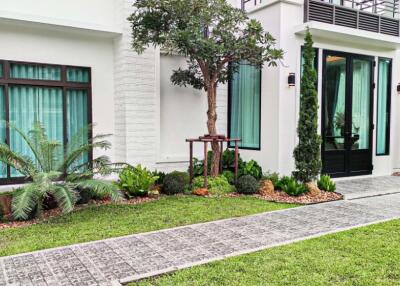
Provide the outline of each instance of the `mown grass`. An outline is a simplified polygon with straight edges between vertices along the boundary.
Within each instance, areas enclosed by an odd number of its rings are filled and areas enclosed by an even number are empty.
[[[222,198],[207,198],[188,196],[174,196],[172,197],[163,197],[156,201],[135,205],[106,205],[100,206],[94,205],[63,216],[52,218],[38,224],[20,228],[0,230],[0,256],[4,256],[55,247],[96,240],[168,228],[185,225],[221,219],[248,215],[292,207],[295,205],[271,203],[252,197]]]
[[[322,237],[232,258],[184,270],[154,279],[145,280],[135,284],[129,284],[142,286],[149,285],[189,285],[193,286],[202,285],[244,285],[248,286],[257,285],[283,285],[310,286],[318,285],[361,286],[373,285],[378,286],[400,285],[400,219],[389,222],[365,227]]]

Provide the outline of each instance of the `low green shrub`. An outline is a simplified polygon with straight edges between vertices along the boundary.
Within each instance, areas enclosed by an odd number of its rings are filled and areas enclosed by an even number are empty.
[[[244,175],[239,178],[236,186],[237,192],[243,194],[254,194],[258,192],[259,190],[259,184],[258,182],[253,176],[249,175]]]
[[[4,217],[4,211],[2,205],[0,205],[0,221],[2,221]]]
[[[282,178],[277,181],[276,185],[274,185],[275,189],[279,190],[283,190],[283,187],[289,183],[292,179],[291,177],[287,176],[283,176]]]
[[[235,151],[231,149],[226,149],[223,153],[222,158],[223,170],[227,170],[234,171],[235,163]],[[238,154],[238,166],[242,165],[243,161],[240,156],[240,154]]]
[[[208,190],[211,195],[219,196],[222,195],[233,192],[234,188],[228,181],[225,176],[220,175],[222,176],[213,177],[209,177],[208,180]],[[196,177],[193,181],[192,187],[194,190],[199,188],[203,188],[204,186],[204,177]]]
[[[224,170],[226,171],[223,171],[222,176],[223,176],[227,179],[229,183],[233,185],[235,182],[235,176],[234,172],[228,170]]]
[[[328,192],[335,192],[336,190],[336,185],[332,180],[330,176],[326,175],[321,175],[321,176],[317,183],[319,189]]]
[[[119,177],[118,185],[121,189],[121,190],[125,191],[128,197],[143,196],[147,195],[151,187],[157,181],[158,177],[153,175],[152,172],[144,168],[140,165],[134,167],[130,166],[126,167],[120,172]]]
[[[180,193],[184,193],[186,188],[188,187],[189,181],[189,176],[187,172],[183,172],[175,171],[174,172],[167,174],[164,179],[163,186],[163,192],[169,195],[177,194]]]
[[[155,177],[157,177],[157,181],[156,179],[155,184],[159,185],[163,184],[164,178],[165,180],[166,173],[164,172],[155,170],[155,171],[152,172],[152,175]]]
[[[277,172],[273,172],[273,173],[268,172],[264,174],[263,177],[264,180],[270,180],[274,186],[275,188],[278,184],[279,180],[280,180],[279,175]]]
[[[249,175],[253,176],[254,178],[258,180],[261,179],[263,174],[262,169],[256,161],[252,160],[248,162],[243,162],[240,166],[239,172],[240,176]]]
[[[298,196],[307,192],[308,191],[307,187],[303,184],[298,183],[294,178],[290,178],[282,187],[282,191],[283,191],[289,195],[292,196]]]

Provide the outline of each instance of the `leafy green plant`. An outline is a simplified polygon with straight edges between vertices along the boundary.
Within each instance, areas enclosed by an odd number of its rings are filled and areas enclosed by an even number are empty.
[[[184,193],[186,188],[188,187],[189,181],[189,176],[187,172],[183,172],[175,171],[166,175],[163,184],[163,192],[169,195],[171,195],[180,193]]]
[[[19,191],[14,193],[12,204],[12,211],[15,219],[24,220],[30,217],[38,215],[42,212],[44,202],[50,195],[64,212],[72,211],[78,197],[77,188],[92,190],[90,191],[101,196],[110,196],[114,201],[121,198],[118,188],[109,181],[93,179],[95,175],[108,175],[115,171],[117,165],[111,164],[107,156],[101,156],[90,161],[86,160],[82,162],[87,153],[94,149],[110,149],[110,143],[105,139],[108,135],[97,135],[84,144],[81,138],[87,138],[89,127],[84,128],[72,137],[69,143],[64,150],[63,143],[49,139],[45,130],[39,122],[35,122],[32,129],[27,134],[14,125],[9,124],[23,140],[29,148],[34,157],[30,157],[14,151],[6,144],[0,142],[0,162],[8,165],[16,170],[24,177],[32,182],[21,187]]]
[[[223,176],[227,179],[229,183],[233,185],[235,182],[235,175],[232,171],[226,170],[224,172],[223,170],[222,176]]]
[[[209,193],[216,196],[220,196],[234,191],[234,187],[227,181],[226,177],[222,176],[213,177],[209,177],[208,180],[208,189]],[[193,180],[193,183],[192,188],[194,189],[203,188],[204,186],[204,177],[198,177]]]
[[[0,205],[0,222],[3,220],[4,216],[4,211],[2,205]]]
[[[335,192],[336,190],[336,185],[333,181],[330,176],[326,175],[321,175],[321,176],[317,183],[319,189],[323,190],[327,192]]]
[[[263,177],[264,180],[270,180],[274,186],[276,188],[280,179],[279,176],[280,175],[276,172],[274,172],[272,173],[268,172],[264,174]]]
[[[273,186],[278,190],[282,190],[283,188],[283,186],[287,185],[292,179],[292,178],[288,176],[284,176]]]
[[[241,177],[238,180],[236,187],[238,193],[245,194],[256,194],[259,190],[259,185],[258,181],[252,176],[250,175],[245,175]]]
[[[256,161],[252,160],[251,161],[243,163],[239,172],[241,176],[246,175],[250,175],[254,177],[256,179],[261,179],[261,178],[263,174],[262,169]]]
[[[163,184],[164,178],[165,180],[166,173],[164,172],[155,170],[155,171],[152,172],[152,175],[155,177],[157,177],[157,181],[156,179],[155,184],[159,185]]]
[[[301,81],[300,113],[298,123],[297,133],[298,133],[299,142],[293,153],[296,169],[293,173],[293,176],[299,181],[305,183],[310,182],[316,179],[321,171],[322,165],[320,153],[321,138],[318,132],[318,120],[319,116],[318,97],[316,85],[317,75],[313,64],[315,54],[312,37],[308,29],[307,28],[304,47],[304,56],[303,73]]]
[[[290,178],[282,187],[282,191],[283,191],[289,195],[292,196],[298,196],[307,192],[308,191],[307,187],[303,184],[298,183],[294,178]]]
[[[120,172],[119,177],[118,186],[124,191],[125,191],[128,197],[144,196],[148,194],[148,192],[153,185],[157,181],[158,177],[153,175],[153,173],[140,165],[135,166],[137,167],[127,166]]]

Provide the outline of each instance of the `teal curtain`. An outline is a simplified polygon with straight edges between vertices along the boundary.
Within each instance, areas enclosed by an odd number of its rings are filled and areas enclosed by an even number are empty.
[[[389,129],[388,130],[389,125],[390,103],[390,74],[391,60],[381,59],[380,58],[378,66],[379,70],[378,87],[377,120],[377,155],[388,155],[388,143],[387,141],[389,137],[388,135]]]
[[[29,64],[22,64],[12,63],[10,66],[10,78],[21,79],[46,80],[50,80],[59,81],[61,80],[61,68],[56,66],[39,65]]]
[[[28,133],[32,128],[34,122],[40,122],[45,129],[48,137],[53,140],[56,140],[62,143],[63,141],[63,103],[62,88],[50,88],[26,86],[11,86],[9,89],[9,110],[10,122],[23,131]],[[29,156],[33,156],[29,148],[20,135],[16,131],[11,128],[10,131],[10,148],[23,154]],[[19,176],[19,173],[15,170],[11,170],[11,176]],[[62,156],[62,148],[60,148],[58,156]]]
[[[238,71],[234,74],[231,82],[230,107],[231,112],[230,121],[230,138],[237,138],[241,139],[239,146],[243,148],[260,148],[260,119],[261,89],[261,72],[260,68],[244,63],[239,65]]]
[[[353,149],[369,149],[370,123],[370,87],[371,65],[369,61],[355,59],[353,62],[353,77],[352,112],[352,136],[355,136],[359,137],[358,141],[353,144]]]
[[[67,132],[70,143],[70,147],[73,148],[79,146],[88,142],[88,135],[87,131],[88,121],[88,90],[78,90],[72,89],[67,91]],[[77,160],[77,165],[80,165],[84,163],[88,162],[88,154],[86,154]]]
[[[5,143],[6,141],[6,121],[5,102],[4,87],[0,85],[0,139],[1,143]],[[0,178],[6,178],[7,176],[7,165],[0,163]]]
[[[3,67],[4,69],[3,63],[0,62],[0,77],[1,79],[4,75],[4,74]]]
[[[81,68],[69,67],[71,68],[67,68],[67,81],[72,82],[84,83],[88,83],[90,80],[89,73],[90,75],[89,69],[85,68]]]

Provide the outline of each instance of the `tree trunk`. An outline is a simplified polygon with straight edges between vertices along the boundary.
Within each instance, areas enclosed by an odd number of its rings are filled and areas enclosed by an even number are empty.
[[[209,86],[207,90],[208,104],[208,110],[207,115],[208,117],[207,124],[209,135],[213,136],[217,136],[216,122],[217,118],[216,107],[216,84],[212,82]],[[220,147],[218,142],[213,142],[211,145],[213,153],[211,167],[211,176],[216,177],[219,173]]]

